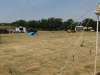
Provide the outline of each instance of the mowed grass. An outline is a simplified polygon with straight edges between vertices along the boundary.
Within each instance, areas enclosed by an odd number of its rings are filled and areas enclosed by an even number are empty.
[[[96,33],[94,32],[84,32],[82,36],[81,37],[79,36],[81,35],[81,32],[72,33],[68,33],[64,31],[55,31],[54,33],[51,31],[38,31],[38,35],[27,36],[27,33],[15,33],[5,34],[1,34],[0,53],[0,75],[38,75],[59,75],[58,71],[59,72],[62,69],[64,65],[65,65],[64,69],[62,73],[62,75],[93,75],[94,69],[94,63],[95,47]],[[97,66],[97,73],[100,72],[100,42],[98,46]],[[68,58],[73,49],[73,52],[69,59]],[[80,46],[83,41],[84,39],[83,47]],[[80,38],[80,39],[78,43],[77,42],[77,40]],[[66,66],[65,64],[66,60],[67,61]],[[99,39],[100,41],[100,36]],[[75,45],[76,42],[77,44]]]

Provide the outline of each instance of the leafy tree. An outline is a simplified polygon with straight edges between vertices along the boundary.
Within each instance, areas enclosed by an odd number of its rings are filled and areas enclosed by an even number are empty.
[[[18,26],[22,26],[25,27],[26,25],[26,21],[24,20],[19,20],[18,22]]]
[[[14,22],[13,21],[11,25],[14,26],[18,26],[18,21]]]
[[[94,30],[96,30],[96,23],[93,19],[87,18],[83,20],[82,23],[83,26],[87,27],[87,31],[88,31],[88,27],[93,27]]]
[[[57,18],[51,17],[52,18],[37,20],[39,21],[33,20],[26,22],[25,20],[21,20],[17,21],[11,23],[10,25],[15,26],[23,26],[29,28],[34,28],[40,30],[69,30],[67,29],[71,30],[74,30],[76,26],[81,26],[79,25],[87,26],[87,30],[89,26],[90,27],[94,27],[93,28],[96,32],[96,21],[92,20],[94,19],[87,18],[82,21],[83,22],[74,22],[74,20],[72,19],[68,19],[66,22],[65,20],[63,23],[61,18]],[[100,30],[100,25],[99,27],[99,32]]]
[[[38,26],[38,21],[32,20],[27,22],[27,26],[25,27],[30,28],[38,28],[37,24]]]
[[[72,30],[74,22],[74,20],[73,19],[69,19],[63,23],[66,28],[64,29],[67,30],[69,29]]]
[[[40,28],[43,30],[48,30],[48,20],[44,19],[41,19],[40,24]]]
[[[62,24],[62,19],[58,18],[52,18],[54,17],[48,19],[50,29],[48,30],[59,30]]]

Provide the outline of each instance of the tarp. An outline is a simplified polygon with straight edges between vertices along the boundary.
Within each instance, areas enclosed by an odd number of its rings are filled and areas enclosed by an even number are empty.
[[[36,32],[30,32],[29,31],[28,36],[34,35],[32,34],[36,34]]]

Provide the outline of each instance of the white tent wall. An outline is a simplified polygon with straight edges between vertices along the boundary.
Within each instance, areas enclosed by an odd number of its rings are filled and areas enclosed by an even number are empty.
[[[21,27],[16,27],[15,30],[15,32],[21,32],[25,33],[26,31],[26,27],[19,26]]]

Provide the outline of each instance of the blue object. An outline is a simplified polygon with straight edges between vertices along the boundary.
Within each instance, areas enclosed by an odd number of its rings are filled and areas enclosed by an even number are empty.
[[[36,34],[36,32],[29,32],[28,35],[29,36]]]

